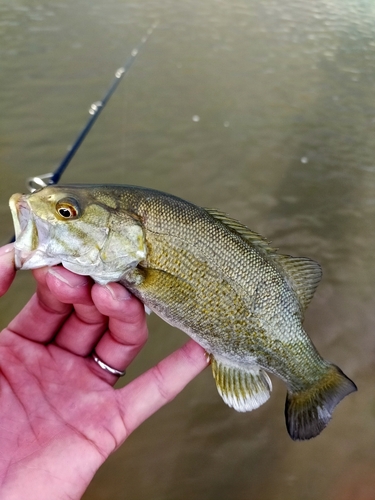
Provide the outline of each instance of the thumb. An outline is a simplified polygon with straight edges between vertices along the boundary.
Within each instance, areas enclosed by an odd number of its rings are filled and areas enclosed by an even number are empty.
[[[0,247],[0,296],[5,294],[9,288],[14,278],[16,272],[14,264],[14,248],[13,243]]]
[[[163,406],[175,398],[191,380],[197,376],[209,363],[208,357],[204,349],[192,340],[190,341],[146,372],[123,388],[117,391],[118,403],[128,435],[132,432],[144,421]]]

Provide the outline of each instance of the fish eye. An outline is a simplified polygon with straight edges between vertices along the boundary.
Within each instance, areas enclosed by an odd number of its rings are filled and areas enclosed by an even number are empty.
[[[73,219],[77,218],[80,214],[79,206],[75,200],[68,198],[67,198],[60,200],[56,205],[56,211],[59,216],[60,219]]]

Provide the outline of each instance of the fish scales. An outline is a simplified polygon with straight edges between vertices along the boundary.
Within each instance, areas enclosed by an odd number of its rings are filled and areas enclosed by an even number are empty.
[[[237,339],[237,351],[241,358],[245,355],[263,365],[270,362],[270,356],[280,359],[277,369],[279,376],[284,376],[284,380],[289,381],[291,374],[290,370],[291,352],[284,348],[295,336],[294,331],[301,330],[299,319],[299,305],[286,284],[272,263],[265,260],[255,248],[251,248],[243,239],[215,220],[203,210],[179,200],[175,200],[169,205],[170,215],[164,216],[166,210],[165,203],[161,204],[158,198],[151,200],[129,196],[124,205],[136,206],[135,213],[143,215],[149,249],[147,267],[159,269],[180,278],[178,286],[174,286],[172,294],[162,301],[172,305],[187,283],[192,284],[186,299],[198,307],[199,317],[194,317],[194,322],[205,327],[200,329],[200,335],[209,338],[214,335],[219,345],[215,346],[224,354],[229,348],[233,338]],[[305,348],[293,353],[293,358],[301,354],[301,359],[295,364],[307,368],[310,358],[319,359],[315,350],[308,344],[310,349],[307,353]],[[263,335],[263,348],[267,357],[263,363],[260,356],[248,350],[260,343],[255,333],[269,332],[267,336]],[[175,324],[187,317],[185,310],[179,309],[167,319]],[[146,300],[146,293],[152,293],[146,279],[144,284],[133,290]],[[295,319],[283,303],[293,301],[295,305]],[[289,315],[287,321],[283,320],[285,313]],[[214,307],[207,309],[214,299]],[[170,288],[160,286],[164,291]],[[287,365],[281,372],[282,364]]]
[[[263,404],[269,397],[272,385],[266,372],[274,373],[287,384],[286,419],[288,431],[293,439],[308,439],[320,433],[330,420],[333,409],[342,398],[357,388],[338,368],[321,357],[302,326],[304,312],[321,278],[320,266],[309,259],[291,257],[277,253],[264,238],[217,210],[205,209],[166,193],[133,186],[82,186],[50,186],[30,195],[13,195],[10,202],[16,230],[16,261],[21,269],[61,263],[72,271],[92,276],[98,282],[120,281],[163,319],[184,331],[205,348],[211,358],[213,374],[220,394],[226,403],[239,411],[249,411]],[[34,232],[38,230],[39,246],[27,242],[28,234]],[[74,236],[75,243],[70,254],[65,241]],[[77,257],[77,248],[81,248],[81,254]]]

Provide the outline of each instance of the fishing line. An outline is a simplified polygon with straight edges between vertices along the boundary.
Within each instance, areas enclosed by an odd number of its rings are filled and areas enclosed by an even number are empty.
[[[58,183],[62,175],[95,122],[104,108],[108,101],[115,91],[123,77],[125,76],[135,60],[141,48],[145,45],[158,23],[156,22],[150,27],[142,38],[139,44],[134,48],[122,67],[118,68],[115,73],[115,77],[102,100],[92,103],[89,109],[90,117],[86,124],[79,133],[73,144],[69,147],[67,152],[60,163],[57,167],[54,172],[43,174],[37,176],[29,177],[26,182],[27,188],[32,192],[44,187]]]

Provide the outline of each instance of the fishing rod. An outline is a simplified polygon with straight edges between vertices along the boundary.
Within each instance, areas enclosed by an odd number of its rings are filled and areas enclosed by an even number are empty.
[[[115,77],[106,93],[101,101],[97,101],[91,104],[89,111],[90,117],[86,124],[79,133],[73,144],[69,147],[67,152],[54,172],[43,174],[36,176],[30,177],[25,181],[30,193],[49,185],[57,184],[68,165],[97,119],[110,98],[113,94],[121,81],[132,65],[141,48],[145,45],[158,23],[156,22],[150,27],[142,38],[139,44],[132,50],[130,55],[126,60],[123,66],[117,69],[115,73]],[[15,235],[8,241],[11,243],[15,241]]]
[[[110,98],[113,94],[121,81],[132,65],[140,50],[145,44],[156,27],[157,22],[150,27],[142,38],[139,44],[134,48],[122,67],[118,68],[115,73],[115,77],[102,100],[92,103],[89,110],[90,117],[86,124],[79,133],[74,143],[69,147],[67,152],[60,163],[57,167],[54,172],[43,174],[37,176],[29,177],[26,182],[28,189],[33,192],[48,185],[57,184],[65,170],[102,111]]]

